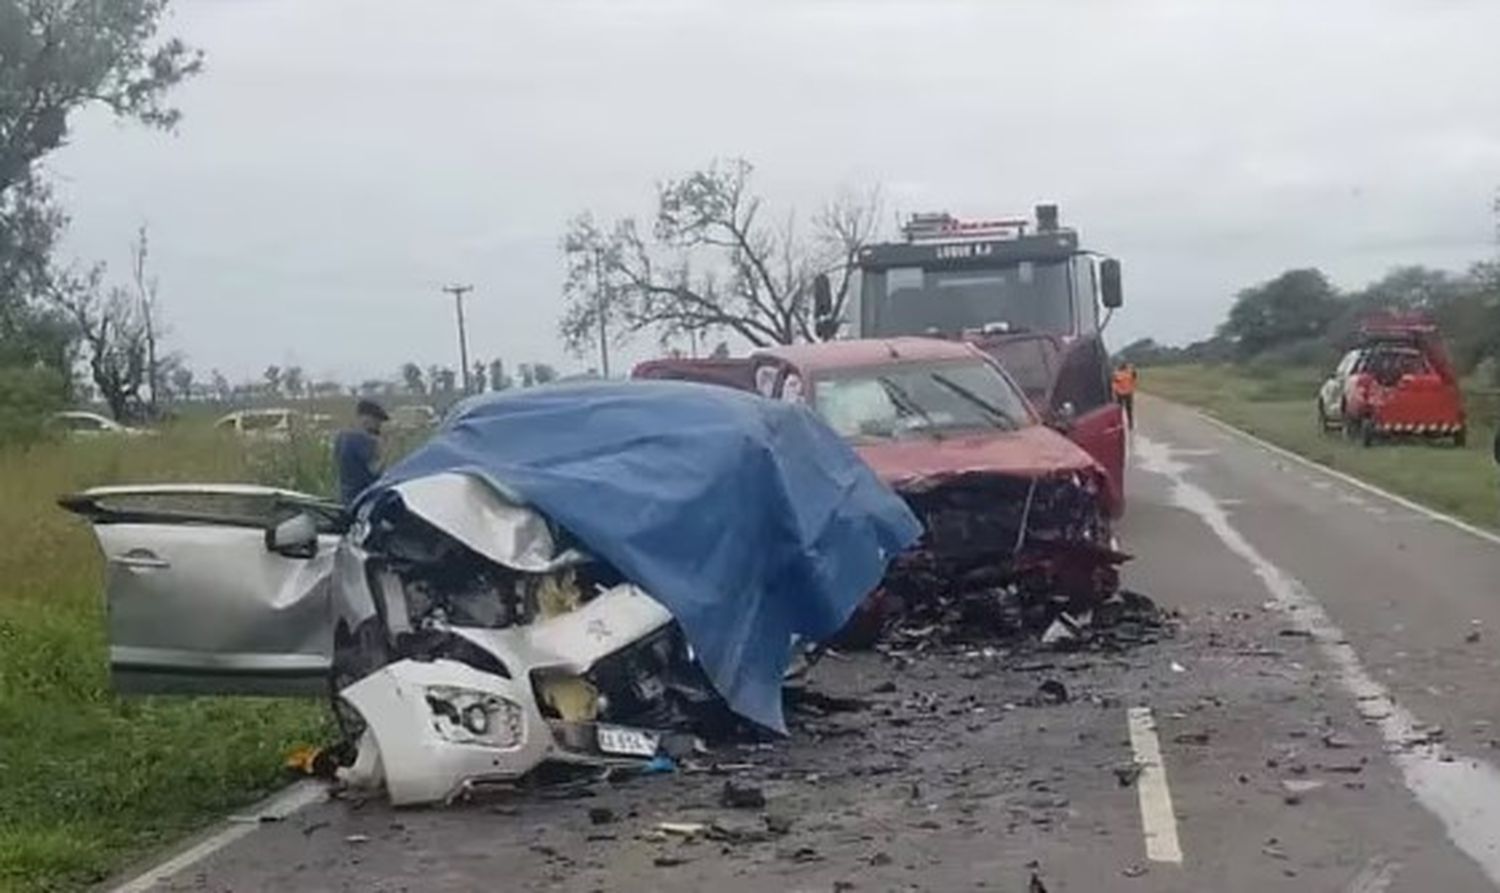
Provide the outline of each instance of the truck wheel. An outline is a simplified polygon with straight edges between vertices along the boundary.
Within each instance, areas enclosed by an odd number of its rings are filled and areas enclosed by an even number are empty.
[[[1358,420],[1357,428],[1360,444],[1365,447],[1370,447],[1374,445],[1376,437],[1375,426],[1372,419],[1367,417]]]
[[[1466,429],[1460,428],[1453,436],[1453,443],[1456,448],[1465,448],[1467,443],[1467,434]]]

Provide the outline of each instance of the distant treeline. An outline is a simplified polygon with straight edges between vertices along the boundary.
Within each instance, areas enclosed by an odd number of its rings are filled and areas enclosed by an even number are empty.
[[[1120,350],[1117,357],[1141,365],[1236,362],[1281,366],[1330,366],[1355,338],[1362,319],[1382,311],[1416,311],[1428,315],[1441,329],[1460,374],[1467,375],[1479,370],[1490,380],[1500,384],[1500,263],[1486,261],[1461,274],[1418,266],[1400,267],[1358,290],[1338,290],[1319,269],[1294,269],[1238,292],[1228,315],[1212,337],[1180,347],[1160,344],[1150,338],[1141,339]]]

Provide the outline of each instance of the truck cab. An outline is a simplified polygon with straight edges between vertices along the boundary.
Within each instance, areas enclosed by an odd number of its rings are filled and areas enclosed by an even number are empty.
[[[964,340],[1000,361],[1037,407],[1107,469],[1113,505],[1122,508],[1126,423],[1109,387],[1110,361],[1102,337],[1110,314],[1122,304],[1120,262],[1082,248],[1077,230],[1061,226],[1056,205],[1038,205],[1034,217],[965,221],[944,213],[914,215],[903,229],[904,241],[867,245],[857,256],[857,280],[844,321],[834,319],[826,281],[814,283],[820,332],[826,336],[845,327],[855,339],[922,336]]]

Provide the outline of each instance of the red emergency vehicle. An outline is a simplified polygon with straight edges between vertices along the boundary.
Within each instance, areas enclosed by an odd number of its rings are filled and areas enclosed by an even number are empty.
[[[1466,417],[1459,382],[1435,324],[1420,315],[1388,314],[1370,318],[1362,325],[1357,346],[1348,352],[1319,392],[1319,416],[1325,428],[1341,427],[1347,436],[1367,446],[1380,439],[1397,437],[1450,438],[1457,447],[1465,445],[1467,432]]]

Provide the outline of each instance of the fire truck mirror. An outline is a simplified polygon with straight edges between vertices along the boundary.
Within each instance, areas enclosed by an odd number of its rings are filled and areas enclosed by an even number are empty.
[[[820,273],[815,276],[813,282],[814,326],[818,339],[828,340],[838,333],[839,320],[834,318],[830,280],[827,274]]]
[[[824,273],[819,273],[813,279],[814,314],[816,319],[822,320],[832,316],[832,302],[831,287],[829,277]]]
[[[1106,258],[1099,264],[1101,297],[1103,306],[1108,309],[1116,309],[1122,306],[1123,300],[1120,262],[1114,258]]]

